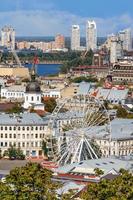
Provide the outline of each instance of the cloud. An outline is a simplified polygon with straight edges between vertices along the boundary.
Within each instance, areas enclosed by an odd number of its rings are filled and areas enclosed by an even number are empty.
[[[69,12],[61,11],[57,10],[49,4],[50,5],[47,4],[46,8],[42,10],[22,10],[16,11],[0,12],[0,22],[1,28],[5,25],[10,25],[14,27],[16,31],[16,35],[21,36],[52,36],[57,34],[58,33],[62,33],[62,34],[70,36],[71,32],[71,25],[74,24],[79,24],[81,28],[81,34],[85,36],[85,29],[86,21],[90,18],[88,17],[84,17],[77,15],[75,15]],[[133,28],[133,19],[130,15],[126,14],[122,14],[124,15],[103,19],[105,18],[93,18],[95,19],[97,23],[98,35],[100,36],[104,36],[113,32],[115,33],[121,29],[129,27]]]

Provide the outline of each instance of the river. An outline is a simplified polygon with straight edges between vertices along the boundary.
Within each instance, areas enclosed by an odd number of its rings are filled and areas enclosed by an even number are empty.
[[[40,76],[50,75],[59,73],[61,64],[38,64],[37,67],[37,74]],[[25,67],[31,68],[32,64],[26,64]]]

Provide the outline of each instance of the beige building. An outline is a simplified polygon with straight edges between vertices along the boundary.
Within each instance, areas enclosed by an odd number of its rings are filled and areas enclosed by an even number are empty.
[[[0,66],[0,76],[10,76],[24,78],[29,78],[30,77],[29,73],[29,69],[25,67],[20,67],[22,68],[18,67],[12,67],[1,65]]]
[[[11,145],[15,145],[16,147],[20,147],[25,155],[28,157],[30,156],[34,157],[35,156],[41,156],[43,155],[42,148],[42,142],[45,137],[46,131],[46,122],[40,117],[37,114],[33,113],[24,113],[19,115],[17,114],[0,114],[0,148],[2,151],[2,155],[4,152],[4,151],[8,149]]]

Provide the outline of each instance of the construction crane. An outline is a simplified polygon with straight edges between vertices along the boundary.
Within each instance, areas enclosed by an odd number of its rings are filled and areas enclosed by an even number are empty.
[[[17,54],[16,51],[11,48],[11,52],[13,55],[19,67],[23,67]]]
[[[88,50],[87,50],[81,54],[81,59],[85,59],[86,56],[88,52]]]

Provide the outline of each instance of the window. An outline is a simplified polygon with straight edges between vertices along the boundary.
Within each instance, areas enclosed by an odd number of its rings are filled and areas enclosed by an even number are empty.
[[[27,131],[29,131],[29,127],[27,127]]]
[[[5,138],[7,138],[7,134],[5,134]]]
[[[38,142],[35,142],[35,147],[38,147]]]
[[[27,139],[29,139],[29,134],[27,134]]]
[[[2,125],[1,130],[3,130],[3,126]]]
[[[14,138],[16,138],[16,134],[14,134]]]
[[[5,142],[5,147],[7,147],[7,142]]]
[[[23,141],[22,146],[23,147],[25,147],[25,143]]]
[[[24,135],[23,133],[22,138],[25,139],[25,134]]]
[[[33,142],[31,142],[31,147],[33,147]]]
[[[38,127],[36,127],[35,130],[38,130]]]
[[[37,101],[39,101],[39,96],[37,96]]]
[[[35,134],[35,138],[38,138],[38,134]]]
[[[14,125],[14,130],[16,130],[16,127]]]
[[[16,147],[16,143],[14,141],[13,146]]]
[[[7,130],[7,127],[5,127],[5,130]]]
[[[31,100],[32,101],[34,101],[34,97],[32,95]]]
[[[22,130],[25,130],[25,127],[23,127]]]
[[[34,127],[31,127],[31,130],[34,130]]]
[[[12,130],[12,127],[9,127],[9,130]]]
[[[20,131],[20,127],[18,127],[19,132]]]
[[[3,133],[1,133],[1,138],[3,138]]]
[[[3,147],[3,142],[1,142],[1,147]]]
[[[12,138],[12,134],[9,134],[9,138]]]

